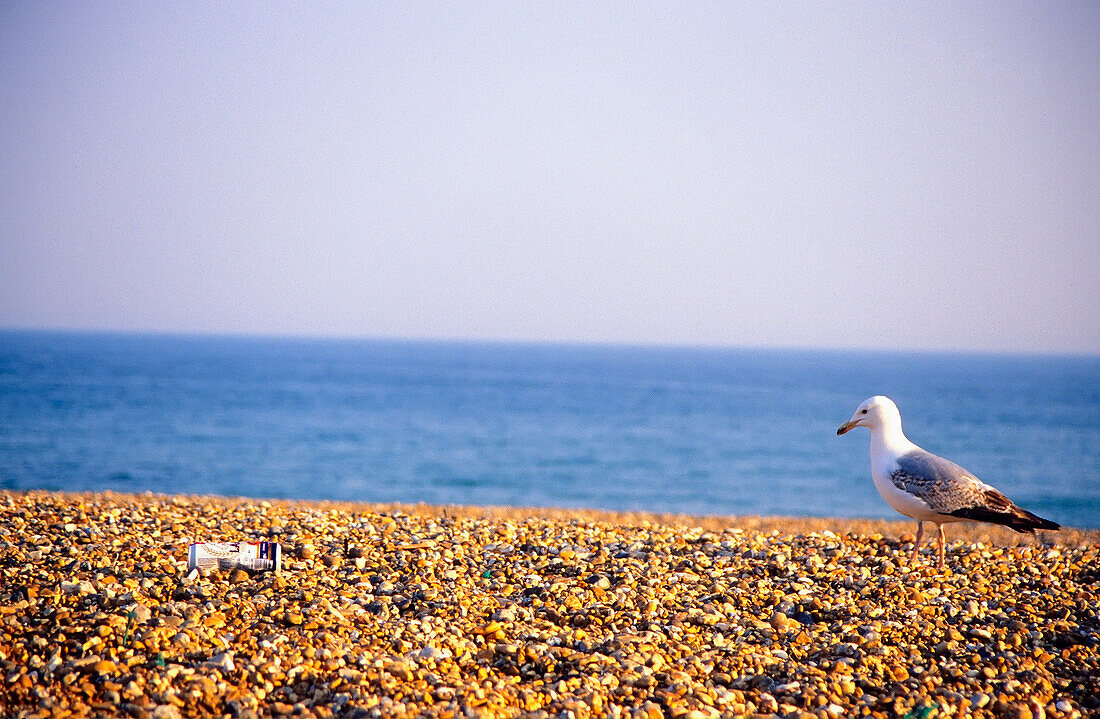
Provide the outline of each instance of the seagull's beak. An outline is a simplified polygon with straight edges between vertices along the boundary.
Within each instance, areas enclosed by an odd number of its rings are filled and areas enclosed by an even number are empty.
[[[845,423],[838,428],[837,433],[838,436],[845,434],[853,428],[859,425],[860,420],[856,419],[857,420],[852,420]]]

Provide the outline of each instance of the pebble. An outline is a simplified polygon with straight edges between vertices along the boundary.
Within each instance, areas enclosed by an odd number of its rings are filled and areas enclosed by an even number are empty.
[[[1033,719],[1033,715],[1031,709],[1025,703],[1015,702],[1006,705],[998,715],[1004,719]]]
[[[417,656],[422,659],[438,660],[450,658],[450,653],[429,645],[424,647],[418,652]]]
[[[951,571],[942,575],[924,566],[909,571],[901,525],[855,520],[704,519],[557,510],[454,509],[135,495],[0,492],[0,706],[15,717],[86,716],[115,712],[136,717],[436,717],[443,719],[508,716],[708,719],[757,713],[792,719],[895,716],[1074,717],[1100,714],[1100,533],[1068,530],[1042,538],[1059,545],[1020,544],[1007,535],[960,529],[951,546]],[[285,541],[283,574],[226,570],[186,572],[186,543],[193,537]]]
[[[171,704],[166,704],[164,705],[159,705],[154,708],[151,714],[152,719],[182,719],[180,711],[177,707]]]
[[[776,699],[770,694],[766,692],[763,692],[758,695],[757,704],[758,708],[767,713],[776,713],[779,709],[779,705]]]
[[[128,608],[127,613],[128,619],[132,620],[135,624],[140,625],[148,623],[152,615],[152,611],[149,606],[142,604],[134,604]]]
[[[221,652],[211,657],[205,664],[218,668],[224,673],[230,673],[235,671],[235,665],[232,652]]]

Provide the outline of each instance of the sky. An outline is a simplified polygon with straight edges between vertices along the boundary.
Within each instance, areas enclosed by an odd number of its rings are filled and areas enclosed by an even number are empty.
[[[0,4],[0,327],[565,342],[1100,353],[1100,3],[509,3],[7,3]]]

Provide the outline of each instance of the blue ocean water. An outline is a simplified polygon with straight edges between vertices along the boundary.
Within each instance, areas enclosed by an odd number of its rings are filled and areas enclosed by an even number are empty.
[[[1025,507],[1065,524],[1100,528],[1100,358],[460,343],[2,331],[0,335],[0,489],[144,491],[288,498],[575,507],[715,514],[897,517],[872,488],[868,464],[868,434],[861,429],[839,438],[834,431],[868,395],[887,394],[898,402],[910,439],[971,469]]]

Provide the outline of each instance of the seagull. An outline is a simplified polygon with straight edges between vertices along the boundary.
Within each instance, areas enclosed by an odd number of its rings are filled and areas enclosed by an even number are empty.
[[[959,465],[924,450],[906,438],[902,431],[900,412],[894,402],[885,396],[874,396],[861,403],[850,420],[838,428],[837,435],[842,435],[856,427],[866,427],[871,431],[870,452],[872,477],[878,492],[894,510],[918,521],[918,530],[910,562],[914,563],[923,535],[923,522],[933,521],[939,529],[939,569],[944,570],[945,539],[943,525],[950,522],[973,521],[1004,525],[1020,533],[1033,533],[1037,529],[1060,529],[1060,525],[1018,507],[1000,492],[977,478]]]

